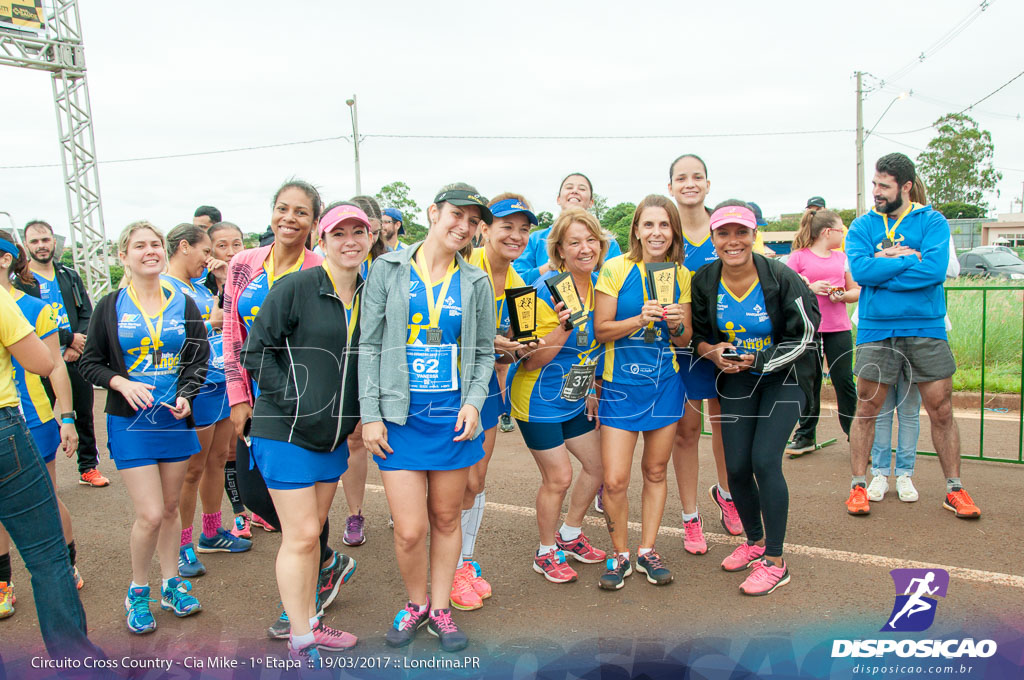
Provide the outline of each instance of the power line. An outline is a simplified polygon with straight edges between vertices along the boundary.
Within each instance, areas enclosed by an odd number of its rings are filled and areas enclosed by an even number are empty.
[[[361,135],[362,139],[370,138],[387,139],[444,139],[467,140],[536,140],[551,141],[562,140],[567,141],[590,140],[658,140],[681,139],[760,137],[811,135],[843,133],[853,133],[853,129],[828,129],[826,130],[809,130],[766,132],[695,134],[683,135],[644,135],[536,136],[494,135],[484,136],[460,135],[373,134]],[[172,159],[223,154],[341,140],[351,141],[351,137],[342,135],[314,139],[235,148],[140,157],[125,158],[99,161],[100,164],[110,164]],[[1,170],[61,167],[57,164],[33,164],[31,165],[10,165],[0,166]]]
[[[340,136],[326,137],[313,139],[279,143],[214,150],[191,152],[142,157],[137,157],[97,161],[101,164],[111,164],[182,158],[223,154],[309,144],[341,140],[350,140],[349,136]],[[60,167],[60,164],[35,164],[33,165],[12,165],[0,166],[0,170],[44,168]]]
[[[980,4],[929,47],[920,53],[920,55],[909,62],[882,81],[882,86],[888,81],[899,80],[927,59],[949,44],[985,12],[995,0],[983,0]]]
[[[947,108],[958,108],[962,107],[962,103],[957,103],[923,94],[917,90],[915,89],[909,91],[909,96],[916,100],[922,101],[937,106]],[[988,117],[1020,121],[1023,115],[1019,113],[1007,113],[975,109],[976,113],[984,115]],[[880,89],[894,94],[904,92],[904,90],[890,85],[887,85]]]
[[[960,115],[974,108],[974,107],[990,98],[1024,75],[1024,71],[1022,71],[994,90],[972,104],[962,109],[954,115]],[[909,134],[919,132],[930,129],[934,125],[928,125],[917,129],[899,132],[888,132],[883,134],[891,136]]]
[[[875,133],[874,136],[878,138],[894,144],[920,152],[926,151],[926,149],[912,145],[896,140],[890,138],[880,133]],[[1000,166],[992,166],[997,170],[1020,173],[1024,173],[1024,169],[1011,168]]]

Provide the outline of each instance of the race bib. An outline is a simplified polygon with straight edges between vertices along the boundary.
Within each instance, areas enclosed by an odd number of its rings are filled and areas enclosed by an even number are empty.
[[[585,397],[589,390],[593,382],[596,368],[596,364],[578,364],[571,366],[564,383],[561,394],[561,398],[566,401],[573,402],[578,401]]]
[[[443,345],[406,345],[409,370],[410,391],[421,392],[442,392],[458,390],[457,344],[445,344]]]

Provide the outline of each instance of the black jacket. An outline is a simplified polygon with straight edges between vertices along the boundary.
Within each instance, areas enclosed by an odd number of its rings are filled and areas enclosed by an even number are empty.
[[[356,322],[350,343],[343,304],[336,293],[324,267],[314,267],[292,274],[276,283],[267,296],[250,330],[240,354],[240,363],[257,381],[259,393],[254,405],[251,435],[291,443],[311,451],[332,452],[355,428],[360,418],[357,379],[359,329]],[[359,303],[363,281],[359,277],[354,305]]]
[[[59,329],[58,335],[61,346],[67,346],[71,344],[73,333],[87,334],[93,311],[93,307],[86,288],[79,274],[73,269],[54,260],[53,265],[56,279],[64,301],[64,307],[68,317],[71,330]],[[41,292],[38,284],[33,277],[33,283],[27,284],[19,278],[14,281],[13,286],[24,292],[37,298],[41,298]]]
[[[772,345],[756,353],[752,370],[763,374],[795,372],[795,378],[810,401],[818,358],[816,338],[820,315],[816,297],[796,272],[779,262],[754,253],[753,257],[764,296],[766,309],[772,325]],[[717,302],[722,270],[722,260],[717,260],[700,268],[693,276],[691,283],[691,302],[693,333],[691,345],[695,353],[700,342],[715,344],[728,341],[728,336],[719,329],[717,323]]]
[[[78,363],[78,370],[84,378],[95,385],[108,390],[105,410],[108,414],[130,418],[137,413],[120,393],[110,388],[110,382],[116,375],[129,379],[118,337],[116,307],[118,296],[126,293],[123,288],[103,297],[97,305],[89,328],[84,352]],[[177,395],[187,398],[191,402],[199,392],[205,380],[210,349],[205,321],[194,301],[185,295],[185,315],[186,339],[180,354]],[[195,427],[193,418],[190,414],[186,421],[189,427]]]

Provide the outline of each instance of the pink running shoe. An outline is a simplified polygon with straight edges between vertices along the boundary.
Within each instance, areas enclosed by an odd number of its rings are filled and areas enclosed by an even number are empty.
[[[272,525],[266,520],[255,513],[252,513],[251,524],[258,526],[262,528],[268,532],[277,532],[278,529]]]
[[[734,504],[732,500],[727,500],[721,496],[717,484],[709,488],[709,493],[712,499],[719,507],[721,516],[720,520],[723,527],[730,535],[736,536],[741,534],[743,530],[742,524]]]
[[[763,557],[765,551],[765,547],[749,543],[743,543],[736,548],[722,563],[722,569],[729,572],[734,572],[744,570],[753,563]]]
[[[535,555],[533,566],[534,571],[543,575],[548,580],[554,583],[564,583],[576,581],[578,577],[577,573],[566,563],[564,552],[557,550],[552,550],[543,555]]]
[[[466,560],[463,564],[456,572],[464,571],[469,582],[475,592],[480,596],[481,600],[491,597],[492,593],[492,589],[489,583],[481,576],[482,570],[479,565],[475,560]]]
[[[330,652],[336,652],[353,647],[357,643],[358,639],[349,633],[329,627],[321,621],[312,631],[315,639],[315,644],[318,649]]]
[[[582,531],[577,538],[570,541],[566,541],[561,538],[561,535],[556,532],[556,544],[559,550],[563,551],[565,555],[573,557],[577,561],[588,564],[603,562],[607,556],[605,551],[593,547]]]
[[[234,536],[238,538],[250,539],[252,538],[251,523],[249,516],[243,513],[234,517],[234,525],[230,532]]]
[[[708,549],[705,537],[703,531],[703,522],[702,518],[699,514],[698,517],[690,521],[684,522],[684,547],[687,552],[697,555],[706,553]]]
[[[786,584],[791,580],[785,563],[781,566],[775,566],[763,559],[755,562],[752,571],[741,585],[740,590],[745,594],[755,596],[761,596],[769,594],[777,588]]]

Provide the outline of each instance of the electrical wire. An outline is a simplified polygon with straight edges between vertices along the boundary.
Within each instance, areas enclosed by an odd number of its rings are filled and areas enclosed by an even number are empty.
[[[995,0],[983,0],[980,4],[929,47],[912,60],[889,76],[882,80],[882,84],[904,78],[908,73],[949,44],[983,14]]]

